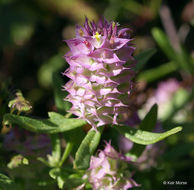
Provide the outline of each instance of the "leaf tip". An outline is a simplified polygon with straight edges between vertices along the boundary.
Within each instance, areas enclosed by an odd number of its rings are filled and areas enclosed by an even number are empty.
[[[176,133],[182,131],[183,127],[181,126],[177,126],[179,127],[174,128],[174,130]]]

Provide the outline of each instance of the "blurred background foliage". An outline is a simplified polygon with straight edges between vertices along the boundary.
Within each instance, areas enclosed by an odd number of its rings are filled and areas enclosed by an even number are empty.
[[[194,32],[194,2],[191,0],[181,0],[177,1],[169,0],[164,1],[159,0],[58,0],[27,0],[0,0],[0,83],[1,87],[0,100],[0,117],[1,121],[4,113],[9,111],[7,105],[9,100],[13,98],[16,89],[21,89],[26,99],[30,101],[33,107],[32,114],[41,117],[47,117],[47,111],[57,111],[54,103],[52,77],[55,72],[62,73],[68,66],[63,57],[68,50],[64,40],[74,37],[75,24],[83,24],[86,15],[90,19],[98,20],[100,16],[104,16],[107,20],[117,20],[122,27],[130,27],[132,30],[133,41],[136,48],[135,56],[142,52],[149,50],[152,56],[147,63],[142,62],[141,66],[137,72],[138,96],[140,100],[141,115],[145,115],[146,105],[150,97],[153,97],[158,86],[161,82],[173,78],[178,81],[180,87],[166,104],[167,104],[163,111],[167,113],[165,117],[160,117],[162,125],[164,129],[169,129],[175,126],[180,125],[184,127],[183,133],[167,138],[165,153],[159,157],[157,166],[151,169],[142,171],[135,175],[136,181],[142,185],[141,189],[147,190],[154,189],[194,189],[194,167],[193,163],[194,155],[194,109],[193,91],[194,73],[194,51],[193,46]],[[42,166],[40,161],[38,165],[22,165],[22,167],[10,170],[6,169],[6,165],[11,159],[15,151],[8,152],[1,142],[0,147],[0,169],[14,178],[20,185],[14,189],[52,189],[56,188],[52,181],[49,181],[48,170]],[[168,187],[162,184],[163,180],[170,181],[186,181],[189,185]],[[24,170],[29,172],[25,176],[21,175]],[[0,140],[3,140],[4,132],[1,133]],[[34,176],[40,174],[41,174],[41,180]],[[69,79],[64,78],[64,83]]]

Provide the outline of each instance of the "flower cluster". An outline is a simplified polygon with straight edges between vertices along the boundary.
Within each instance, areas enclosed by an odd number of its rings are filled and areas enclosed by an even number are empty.
[[[139,185],[131,178],[133,174],[128,171],[127,166],[131,160],[127,157],[126,157],[120,153],[117,152],[110,144],[111,143],[107,143],[105,149],[100,151],[98,155],[98,157],[92,156],[90,163],[90,166],[88,174],[88,179],[90,183],[91,183],[94,190],[101,190],[99,189],[106,190],[111,190],[109,189],[119,190],[121,189],[126,190],[133,187],[134,187]]]
[[[134,48],[131,43],[131,39],[128,33],[129,28],[119,29],[117,23],[100,20],[97,25],[95,22],[88,22],[87,17],[84,26],[77,26],[76,31],[76,36],[74,39],[66,40],[67,45],[70,47],[70,51],[64,56],[69,65],[71,66],[63,73],[71,79],[63,88],[70,93],[65,99],[73,104],[70,112],[87,121],[94,128],[108,124],[116,124],[123,123],[131,115],[130,106],[130,96],[132,88],[132,79],[134,75],[134,71],[132,70],[135,64],[135,61],[132,55]]]

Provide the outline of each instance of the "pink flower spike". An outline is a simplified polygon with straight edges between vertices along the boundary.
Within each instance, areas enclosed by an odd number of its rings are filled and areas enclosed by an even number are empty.
[[[93,21],[89,22],[86,16],[84,26],[76,26],[76,35],[75,39],[65,40],[70,49],[70,51],[64,56],[70,67],[66,70],[63,74],[70,78],[70,80],[64,87],[70,94],[64,99],[72,103],[72,108],[70,112],[87,121],[95,129],[100,126],[110,124],[123,124],[125,121],[131,114],[131,104],[129,100],[132,92],[132,80],[135,74],[133,70],[136,62],[132,55],[135,49],[131,44],[132,39],[127,32],[131,30],[127,28],[120,28],[116,22],[109,22],[102,18],[97,24]],[[105,108],[103,112],[98,111],[104,107],[111,107],[112,110]],[[120,116],[125,114],[125,117]]]

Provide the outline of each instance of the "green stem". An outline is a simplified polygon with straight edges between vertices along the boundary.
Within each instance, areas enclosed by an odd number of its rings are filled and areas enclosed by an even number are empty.
[[[66,160],[73,148],[73,143],[72,142],[68,142],[65,149],[60,162],[59,165],[60,168],[63,164],[65,160]]]
[[[72,114],[72,112],[71,114],[70,112],[66,114],[65,117],[66,118],[70,118]]]

